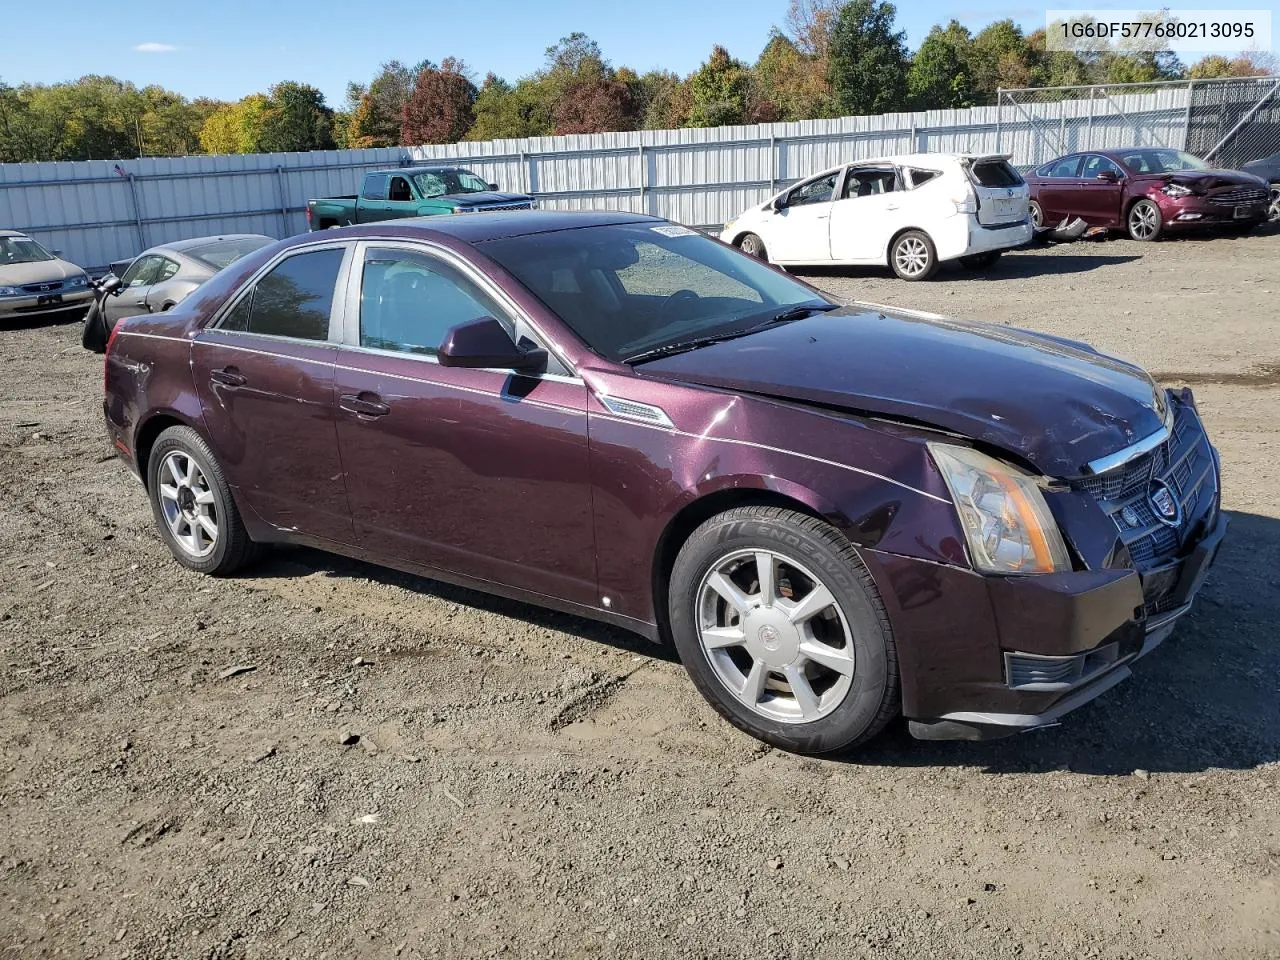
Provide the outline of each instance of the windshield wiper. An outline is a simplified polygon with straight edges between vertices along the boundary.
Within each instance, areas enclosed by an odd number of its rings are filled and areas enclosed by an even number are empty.
[[[770,317],[762,322],[744,329],[719,333],[661,345],[624,358],[623,363],[634,364],[692,351],[711,344],[744,337],[764,329],[772,325],[801,319],[815,312],[824,312],[838,308],[837,304],[821,303],[813,303],[794,306]]]

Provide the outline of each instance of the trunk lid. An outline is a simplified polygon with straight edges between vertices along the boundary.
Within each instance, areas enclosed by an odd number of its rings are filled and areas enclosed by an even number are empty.
[[[977,219],[982,225],[993,226],[1024,221],[1028,215],[1029,189],[1021,176],[1009,162],[1011,154],[966,157],[961,161],[977,201]]]
[[[1165,396],[1141,368],[1097,353],[1086,345],[1018,329],[851,304],[843,309],[766,329],[762,332],[636,366],[637,373],[645,376],[752,393],[860,413],[915,421],[957,433],[1012,453],[1051,477],[1072,477],[1084,474],[1087,463],[1115,452],[1160,430],[1165,420]]]

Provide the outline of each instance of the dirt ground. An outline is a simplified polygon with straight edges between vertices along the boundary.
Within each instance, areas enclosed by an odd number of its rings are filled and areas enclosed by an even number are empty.
[[[951,269],[929,284],[902,284],[881,271],[826,272],[811,279],[840,295],[1053,331],[1138,360],[1169,379],[1191,382],[1224,461],[1225,502],[1234,526],[1197,608],[1130,680],[1050,731],[984,744],[914,742],[900,725],[862,753],[829,760],[802,759],[766,748],[720,722],[669,656],[620,631],[304,550],[278,551],[246,577],[218,582],[183,571],[156,538],[143,494],[108,450],[100,423],[100,360],[81,351],[76,323],[0,331],[0,958],[843,957],[1280,957],[1280,472],[1280,230],[1248,237],[1083,244],[1010,255],[986,278]]]

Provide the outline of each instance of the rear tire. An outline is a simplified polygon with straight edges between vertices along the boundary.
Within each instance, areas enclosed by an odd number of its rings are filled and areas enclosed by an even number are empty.
[[[179,563],[195,571],[215,576],[230,575],[255,559],[261,549],[250,538],[233,499],[221,468],[205,440],[191,427],[173,426],[161,432],[152,448],[147,465],[147,487],[156,524],[162,538]]]
[[[939,267],[935,246],[927,234],[919,230],[909,230],[900,235],[892,242],[889,252],[889,264],[899,278],[908,281],[920,281],[930,279]]]
[[[731,509],[704,522],[683,545],[671,570],[668,610],[675,647],[694,684],[711,705],[734,726],[774,746],[797,753],[818,754],[844,749],[870,740],[901,712],[898,667],[890,623],[874,582],[850,543],[823,520],[780,507],[751,506]]]
[[[1269,196],[1267,212],[1267,219],[1272,222],[1280,222],[1280,181],[1269,185]]]
[[[1163,224],[1162,215],[1158,205],[1148,199],[1140,199],[1130,207],[1126,219],[1126,223],[1130,239],[1141,242],[1153,242],[1161,237],[1163,230]]]
[[[745,253],[749,255],[765,261],[768,261],[767,251],[763,242],[759,236],[753,233],[749,233],[740,239],[739,248]]]
[[[1002,251],[988,251],[984,253],[960,257],[960,264],[966,269],[974,271],[987,269],[993,266],[999,261]]]

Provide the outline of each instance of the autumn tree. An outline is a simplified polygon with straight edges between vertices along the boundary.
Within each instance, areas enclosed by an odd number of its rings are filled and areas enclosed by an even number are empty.
[[[602,56],[598,44],[583,33],[574,32],[546,50],[546,68],[536,79],[543,93],[551,102],[551,112],[555,134],[594,133],[636,129],[639,117],[633,97],[633,89],[627,77],[620,78],[617,71]]]
[[[1018,88],[1030,85],[1035,77],[1031,48],[1021,28],[1010,19],[1002,19],[990,24],[974,36],[968,59],[975,96],[979,103],[995,104],[998,88]]]
[[[526,78],[514,86],[490,72],[478,92],[473,106],[474,124],[466,136],[468,140],[487,140],[551,135],[553,129],[552,106],[540,81],[535,78]]]
[[[804,120],[831,116],[833,112],[826,57],[806,52],[790,37],[775,29],[752,70],[750,117],[756,122]]]
[[[201,128],[199,136],[204,151],[211,154],[231,154],[260,152],[263,122],[268,106],[268,98],[262,94],[252,94],[233,104],[223,105],[208,117]]]
[[[904,31],[896,30],[896,7],[886,0],[851,0],[839,9],[831,35],[829,55],[829,70],[835,106],[844,115],[863,115],[878,114],[901,110],[905,107],[908,60]]]
[[[1207,55],[1191,66],[1187,72],[1190,79],[1209,79],[1231,77],[1269,76],[1280,72],[1280,67],[1274,54],[1249,51],[1232,58],[1216,54]]]
[[[664,70],[653,70],[640,76],[636,101],[643,129],[673,129],[687,126],[692,108],[690,85],[673,72]]]
[[[401,131],[403,142],[411,144],[431,144],[454,143],[462,140],[474,122],[474,105],[477,95],[477,89],[468,77],[466,65],[462,61],[447,57],[438,68],[430,67],[421,71],[412,90],[403,105]]]
[[[709,127],[746,123],[751,81],[749,68],[742,62],[730,56],[724,47],[717,45],[712,48],[711,55],[689,79],[691,106],[688,125],[694,127]]]

